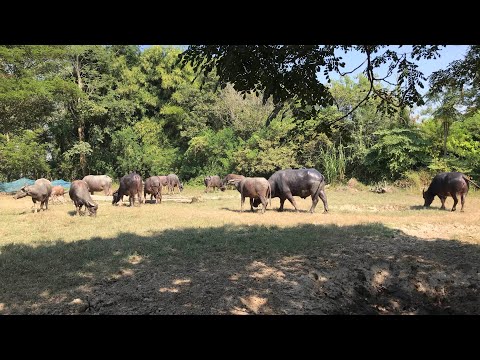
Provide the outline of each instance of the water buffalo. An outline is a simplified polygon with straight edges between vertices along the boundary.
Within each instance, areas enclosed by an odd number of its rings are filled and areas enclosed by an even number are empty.
[[[55,200],[59,200],[61,203],[65,202],[64,193],[65,195],[65,190],[63,187],[63,186],[58,185],[52,187],[51,198],[52,202],[55,202]],[[61,201],[59,198],[60,196],[62,199]]]
[[[169,194],[171,191],[172,195],[174,192],[174,188],[178,186],[179,192],[183,191],[183,185],[180,181],[177,175],[172,173],[172,174],[167,175]]]
[[[75,205],[77,215],[85,215],[81,213],[81,209],[84,205],[88,211],[90,216],[96,216],[98,207],[99,206],[95,203],[93,201],[90,194],[90,188],[88,184],[83,180],[76,180],[72,182],[69,192],[69,196]]]
[[[163,187],[169,188],[168,187],[168,177],[165,175],[161,176],[158,176],[159,179],[162,186]]]
[[[233,174],[228,174],[223,178],[222,183],[224,186],[231,185],[235,185],[235,183],[239,181],[244,179],[245,177],[241,175]]]
[[[113,193],[113,197],[112,204],[116,204],[125,195],[129,196],[129,200],[130,206],[133,206],[135,202],[135,195],[137,195],[140,203],[140,205],[143,201],[141,194],[142,192],[142,181],[141,176],[135,173],[131,173],[124,176],[120,179],[120,188]]]
[[[458,200],[457,195],[460,195],[461,201],[461,211],[463,211],[466,196],[468,192],[470,183],[477,187],[479,187],[462,173],[458,172],[445,172],[438,174],[433,178],[431,183],[426,192],[423,189],[424,207],[429,207],[433,201],[435,196],[439,197],[442,204],[440,209],[445,209],[446,196],[451,196],[455,200],[451,211],[455,211]]]
[[[151,196],[150,200],[152,200],[154,195],[155,197],[155,203],[161,203],[162,197],[162,180],[161,182],[160,176],[153,176],[146,179],[144,187],[144,197],[146,200],[146,193],[151,194]]]
[[[95,191],[103,191],[105,195],[111,195],[112,180],[109,176],[105,175],[86,175],[82,180],[86,182],[88,185],[90,193],[93,195]]]
[[[283,211],[284,202],[287,198],[292,204],[297,212],[298,210],[293,196],[299,196],[303,199],[311,195],[312,201],[312,205],[309,212],[313,213],[320,197],[324,205],[324,213],[328,213],[328,206],[327,199],[324,188],[325,188],[325,180],[323,175],[315,169],[311,168],[309,169],[290,169],[280,170],[271,175],[268,180],[271,186],[271,197],[280,197],[280,206],[279,211]],[[260,202],[257,198],[254,202],[253,206],[258,206]]]
[[[226,189],[221,179],[218,175],[213,175],[215,176],[209,176],[204,179],[204,183],[206,187],[205,189],[205,193],[207,193],[209,188],[213,188],[214,193],[216,190],[216,188],[218,188],[222,191],[226,191],[224,190]]]
[[[263,206],[262,209],[262,213],[264,213],[266,209],[267,205],[267,199],[270,199],[270,206],[271,204],[271,187],[269,182],[267,179],[260,177],[256,177],[252,178],[248,177],[240,181],[235,181],[235,186],[241,195],[241,212],[243,212],[243,206],[245,201],[245,197],[249,197],[250,201],[251,211],[254,212],[253,206],[253,202],[255,198],[259,203],[261,202]]]
[[[52,190],[52,186],[50,181],[46,179],[42,178],[35,181],[34,185],[24,186],[14,195],[14,199],[18,199],[27,196],[31,196],[32,200],[34,204],[33,208],[35,213],[37,212],[36,202],[39,201],[40,203],[40,207],[38,211],[43,210],[43,205],[45,204],[45,208],[44,210],[48,210],[48,203]]]

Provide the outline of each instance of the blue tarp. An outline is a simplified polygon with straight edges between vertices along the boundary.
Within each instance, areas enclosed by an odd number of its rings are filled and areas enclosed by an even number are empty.
[[[7,183],[0,183],[0,192],[5,192],[10,193],[18,191],[21,188],[26,185],[32,185],[34,184],[35,180],[30,179],[26,178],[22,178],[15,181]]]
[[[62,179],[58,179],[60,180],[55,180],[51,182],[52,184],[52,186],[61,186],[65,188],[70,188],[71,184],[71,183],[66,181]]]
[[[0,192],[12,193],[16,192],[21,188],[26,185],[33,185],[35,181],[35,180],[30,179],[26,178],[22,178],[15,181],[7,183],[0,183]],[[62,179],[58,180],[52,181],[52,186],[60,185],[66,188],[70,188],[71,184],[71,183],[66,181]]]

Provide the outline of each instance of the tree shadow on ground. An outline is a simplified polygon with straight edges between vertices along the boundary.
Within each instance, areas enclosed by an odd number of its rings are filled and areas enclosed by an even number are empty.
[[[480,246],[449,240],[436,239],[430,242],[378,224],[350,226],[322,225],[304,225],[293,227],[227,225],[213,228],[189,228],[152,232],[148,237],[124,232],[113,238],[93,238],[72,242],[57,241],[46,244],[10,244],[0,248],[0,314],[375,314],[480,314],[479,283]]]

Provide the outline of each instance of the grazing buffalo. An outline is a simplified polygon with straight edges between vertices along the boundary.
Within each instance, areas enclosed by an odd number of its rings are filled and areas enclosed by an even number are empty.
[[[33,208],[35,213],[37,212],[36,202],[39,201],[40,203],[40,207],[38,211],[43,210],[43,205],[45,204],[45,208],[44,210],[48,210],[48,203],[52,190],[52,186],[50,181],[46,179],[42,178],[35,181],[34,185],[24,186],[14,195],[14,199],[18,199],[27,196],[31,196],[32,200],[34,204]]]
[[[165,175],[161,176],[158,176],[159,179],[162,186],[163,187],[168,188],[168,177]]]
[[[56,201],[54,200],[58,200],[62,203],[65,202],[64,193],[65,195],[65,190],[63,187],[63,186],[58,185],[52,187],[51,197],[52,203]],[[59,198],[60,196],[62,199],[61,201]]]
[[[96,216],[98,207],[99,206],[95,203],[93,201],[90,194],[90,188],[88,184],[83,180],[76,180],[72,182],[69,192],[69,196],[74,203],[76,210],[77,215],[84,215],[85,213],[82,214],[81,209],[84,205],[88,211],[90,216]]]
[[[111,195],[112,193],[112,180],[109,176],[105,175],[86,175],[82,180],[86,182],[88,185],[91,195],[93,195],[95,191],[103,191],[105,195]]]
[[[222,183],[224,186],[231,185],[235,185],[235,183],[244,179],[245,177],[241,175],[233,174],[228,174],[223,178]]]
[[[177,175],[172,173],[172,174],[167,175],[168,187],[169,193],[174,193],[174,188],[178,186],[179,192],[183,191],[183,185],[180,181]]]
[[[135,195],[137,195],[140,203],[140,205],[143,201],[141,194],[142,192],[142,181],[141,176],[136,173],[131,173],[124,176],[120,179],[120,186],[118,190],[113,193],[113,197],[112,204],[116,204],[125,195],[129,196],[129,200],[130,206],[133,206],[135,202]]]
[[[204,183],[206,187],[205,189],[205,193],[209,191],[208,190],[209,188],[213,188],[214,193],[216,190],[216,188],[218,188],[222,191],[225,191],[226,188],[225,187],[223,184],[222,179],[217,175],[213,175],[215,176],[209,176],[204,179]]]
[[[479,187],[477,185],[460,172],[444,172],[436,175],[433,179],[427,191],[423,190],[423,197],[425,201],[424,207],[429,207],[436,196],[440,198],[442,204],[440,209],[445,209],[446,196],[451,196],[455,200],[451,211],[455,211],[458,200],[457,195],[460,195],[461,201],[461,211],[463,211],[466,196],[468,192],[470,181],[474,186]]]
[[[279,211],[283,211],[284,202],[287,198],[292,204],[297,212],[298,210],[293,196],[299,196],[303,199],[311,195],[312,201],[312,205],[309,211],[313,213],[320,197],[324,205],[324,213],[328,213],[328,206],[327,199],[324,188],[325,188],[325,180],[323,175],[315,169],[311,168],[312,169],[292,169],[280,170],[271,175],[268,180],[271,186],[271,197],[280,197],[280,206]],[[260,202],[257,198],[253,204],[256,208]]]
[[[256,177],[252,178],[248,177],[240,181],[235,181],[235,186],[241,195],[241,212],[243,212],[243,206],[245,201],[245,197],[249,197],[250,201],[251,211],[254,211],[253,207],[253,203],[254,199],[263,205],[262,209],[262,213],[264,213],[266,209],[267,205],[267,199],[270,199],[270,206],[271,204],[271,187],[269,182],[267,179],[260,177]]]
[[[162,197],[162,180],[161,182],[160,176],[153,176],[146,179],[144,187],[144,197],[146,200],[146,193],[151,194],[151,196],[150,200],[152,200],[154,195],[155,197],[155,203],[161,203]]]

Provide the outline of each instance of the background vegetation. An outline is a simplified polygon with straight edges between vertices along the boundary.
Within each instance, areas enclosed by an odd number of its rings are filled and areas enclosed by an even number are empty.
[[[335,104],[325,106],[312,113],[303,111],[307,105],[300,102],[280,107],[269,97],[237,92],[231,84],[217,87],[219,77],[214,71],[198,73],[190,64],[178,65],[180,48],[155,46],[141,51],[139,46],[0,46],[0,181],[11,181],[21,177],[77,179],[87,174],[108,174],[116,179],[135,169],[144,177],[173,172],[192,184],[201,184],[204,176],[214,174],[223,176],[231,171],[248,176],[269,176],[278,169],[292,167],[314,167],[324,173],[330,183],[343,182],[354,176],[364,183],[390,181],[413,187],[432,174],[441,171],[463,171],[474,177],[480,176],[480,116],[475,82],[468,84],[469,75],[456,65],[433,75],[431,105],[426,120],[419,122],[408,106],[394,114],[384,107],[380,96],[369,98],[347,116],[336,122],[330,121],[350,112],[368,92],[372,82],[363,75],[353,78],[346,75],[328,84],[328,90],[335,99]],[[477,47],[472,46],[465,60],[471,69],[476,67]],[[382,83],[373,81],[377,95],[390,89]],[[465,90],[459,91],[458,81]]]

